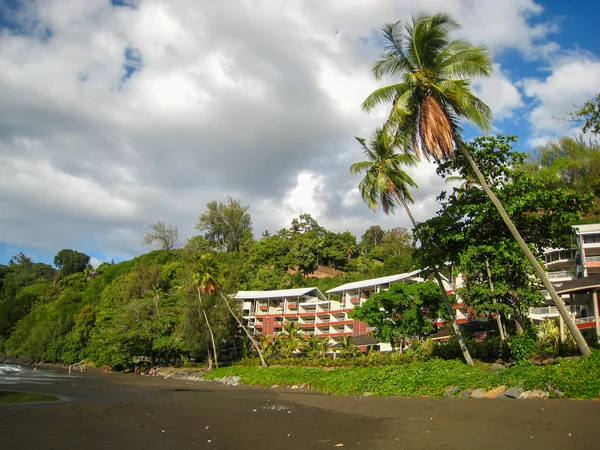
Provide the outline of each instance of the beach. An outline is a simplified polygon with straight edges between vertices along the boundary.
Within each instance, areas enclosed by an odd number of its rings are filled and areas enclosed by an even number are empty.
[[[71,448],[94,449],[174,449],[189,448],[250,449],[263,448],[286,449],[327,448],[366,449],[422,449],[426,448],[461,449],[596,449],[600,444],[600,402],[560,400],[386,398],[357,396],[335,397],[304,390],[293,390],[283,387],[273,389],[248,386],[226,386],[218,382],[177,380],[153,377],[95,372],[76,373],[70,376],[59,370],[54,370],[56,376],[26,377],[14,380],[0,379],[0,390],[17,390],[58,395],[63,401],[20,405],[0,405],[1,446],[8,449],[58,449]]]

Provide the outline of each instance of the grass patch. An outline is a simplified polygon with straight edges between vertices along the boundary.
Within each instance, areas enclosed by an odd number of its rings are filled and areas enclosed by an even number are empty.
[[[48,394],[28,392],[10,391],[0,391],[0,404],[14,404],[27,403],[38,402],[57,401],[60,399],[58,397]]]
[[[594,399],[600,397],[600,351],[594,351],[590,358],[563,359],[550,366],[538,366],[531,364],[522,364],[503,370],[491,370],[489,365],[481,363],[471,367],[457,360],[446,360],[436,359],[401,365],[338,368],[327,370],[320,368],[298,367],[271,367],[267,368],[243,366],[237,366],[216,369],[203,375],[205,379],[214,379],[238,374],[244,384],[268,386],[275,384],[281,385],[310,384],[313,389],[333,395],[345,395],[362,394],[366,392],[379,396],[419,396],[442,397],[447,387],[456,386],[461,390],[480,388],[489,389],[504,385],[509,387],[520,386],[527,390],[545,389],[547,383],[560,391],[568,398]]]

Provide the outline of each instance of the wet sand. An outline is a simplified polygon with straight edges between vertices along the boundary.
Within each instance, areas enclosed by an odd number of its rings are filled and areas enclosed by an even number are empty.
[[[271,389],[244,386],[228,387],[215,382],[197,382],[130,375],[86,373],[80,376],[58,380],[50,384],[0,385],[0,389],[42,392],[61,396],[66,400],[58,403],[15,405],[0,405],[0,441],[5,449],[60,449],[71,448],[94,449],[182,449],[186,448],[251,449],[267,448],[278,449],[336,448],[355,449],[533,449],[600,449],[600,402],[559,400],[520,400],[335,397],[283,388]]]

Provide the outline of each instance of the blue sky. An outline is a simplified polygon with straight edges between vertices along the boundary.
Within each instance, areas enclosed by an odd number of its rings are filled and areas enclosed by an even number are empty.
[[[359,236],[372,224],[386,228],[410,225],[403,213],[392,217],[370,212],[361,201],[347,167],[361,156],[353,136],[368,136],[385,116],[385,107],[367,116],[358,105],[377,86],[368,69],[380,51],[376,37],[380,26],[391,20],[407,19],[416,11],[411,0],[348,0],[342,9],[329,1],[284,3],[274,0],[243,4],[234,10],[221,2],[71,0],[7,1],[0,3],[0,168],[0,263],[5,263],[20,250],[37,261],[50,263],[60,248],[72,248],[89,254],[95,262],[127,259],[149,250],[140,244],[144,230],[160,219],[178,227],[184,238],[196,234],[195,223],[209,200],[225,201],[229,195],[250,206],[256,237],[264,230],[275,232],[306,211],[332,231],[350,231]],[[575,133],[575,126],[552,119],[595,95],[600,84],[600,42],[596,18],[600,16],[600,2],[584,0],[578,2],[518,0],[427,0],[420,5],[428,11],[448,10],[464,26],[461,35],[474,43],[487,45],[492,52],[496,70],[493,78],[475,82],[475,89],[494,111],[494,132],[519,135],[518,149],[528,151],[550,139]],[[432,165],[422,164],[411,173],[419,184],[414,212],[418,220],[428,219],[436,209],[435,197],[445,186]],[[467,138],[479,133],[467,126]]]

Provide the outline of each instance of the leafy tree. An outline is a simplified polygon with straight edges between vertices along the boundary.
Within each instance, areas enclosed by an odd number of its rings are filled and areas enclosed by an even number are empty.
[[[392,108],[384,128],[385,135],[397,146],[440,162],[453,158],[455,146],[467,161],[482,188],[495,207],[546,288],[576,341],[583,355],[587,356],[591,354],[587,344],[542,267],[528,247],[503,206],[494,193],[463,142],[459,119],[466,119],[485,131],[489,130],[492,117],[489,107],[471,93],[469,78],[475,76],[488,76],[492,71],[491,59],[486,47],[474,47],[464,40],[450,40],[450,32],[459,28],[458,23],[447,14],[439,13],[431,16],[425,15],[414,17],[411,24],[394,23],[382,27],[387,49],[373,67],[374,76],[379,79],[386,75],[402,77],[400,83],[381,88],[369,95],[363,104],[363,108],[368,111],[383,103],[392,102]]]
[[[466,277],[465,286],[457,291],[466,304],[470,305],[478,315],[486,317],[491,313],[495,315],[499,333],[503,342],[507,338],[501,317],[513,316],[519,333],[523,332],[524,327],[523,318],[528,307],[538,305],[544,300],[531,267],[512,239],[499,239],[495,246],[482,246],[472,245],[461,255],[457,266],[459,271]]]
[[[68,276],[78,272],[83,273],[90,260],[89,256],[83,253],[69,249],[63,249],[58,252],[54,259],[54,264],[60,271],[63,276]]]
[[[600,214],[600,144],[593,141],[585,141],[581,136],[577,138],[564,137],[556,141],[550,141],[536,152],[530,154],[527,162],[523,164],[523,168],[527,174],[540,181],[550,189],[563,188],[575,191],[579,193],[593,193],[596,198],[596,214]]]
[[[519,316],[529,307],[540,301],[539,286],[535,279],[532,266],[520,250],[488,197],[476,183],[455,188],[452,194],[440,196],[441,208],[436,217],[419,224],[414,235],[423,243],[417,252],[423,265],[442,260],[455,262],[467,275],[467,287],[461,293],[466,301],[480,311],[496,312],[502,315],[515,314]],[[590,206],[590,195],[574,193],[565,189],[549,189],[540,181],[530,177],[521,167],[526,155],[512,150],[511,144],[515,139],[509,136],[476,138],[468,148],[488,178],[494,181],[492,187],[536,254],[541,256],[545,248],[570,246],[572,230],[570,226]],[[468,178],[470,167],[467,161],[460,156],[440,165],[438,172],[445,177],[457,172]]]
[[[317,236],[310,234],[303,234],[297,236],[292,240],[290,254],[292,264],[298,267],[305,277],[313,273],[318,267],[318,259],[320,243]]]
[[[249,264],[256,267],[260,266],[264,266],[285,271],[289,268],[292,263],[289,257],[291,244],[291,240],[280,235],[276,235],[264,237],[253,244],[249,252],[248,259]]]
[[[148,227],[147,231],[144,236],[142,242],[143,245],[153,245],[156,249],[165,250],[171,250],[180,246],[178,227],[167,224],[163,221],[158,221]]]
[[[362,139],[357,138],[363,147],[367,160],[353,164],[349,170],[354,174],[366,173],[358,186],[363,199],[371,209],[375,210],[380,203],[385,214],[395,211],[396,204],[401,204],[407,213],[414,227],[416,227],[417,223],[408,206],[408,202],[413,202],[409,187],[416,187],[416,184],[402,168],[403,165],[414,165],[416,160],[415,156],[407,153],[396,153],[388,143],[382,129],[377,129],[369,143]],[[435,261],[433,265],[435,277],[444,296],[450,319],[467,364],[473,365],[472,359],[464,342],[442,280],[438,272]]]
[[[322,236],[325,234],[326,230],[321,226],[318,223],[309,213],[303,213],[299,217],[292,220],[290,230],[294,233],[302,233],[315,232]]]
[[[375,294],[360,306],[355,307],[349,314],[352,318],[363,322],[376,329],[375,334],[379,340],[388,342],[394,347],[398,343],[402,352],[404,338],[421,338],[435,330],[430,319],[438,317],[443,303],[443,297],[437,285],[431,282],[409,284],[397,283],[391,285],[389,290]]]
[[[204,236],[216,249],[231,252],[239,251],[252,241],[252,224],[250,215],[248,213],[249,206],[242,206],[239,200],[228,197],[228,205],[214,201],[207,203],[207,211],[200,216],[196,228],[204,232]]]
[[[590,132],[597,135],[600,134],[600,92],[595,97],[587,101],[575,111],[570,113],[571,119],[576,122],[584,122],[582,129],[583,133]]]
[[[101,275],[107,268],[111,266],[111,264],[107,262],[102,262],[96,267],[95,272],[97,275]]]
[[[361,244],[360,242],[361,251],[366,254],[370,253],[373,248],[381,244],[383,238],[385,233],[379,225],[372,225],[363,234],[361,238]]]

